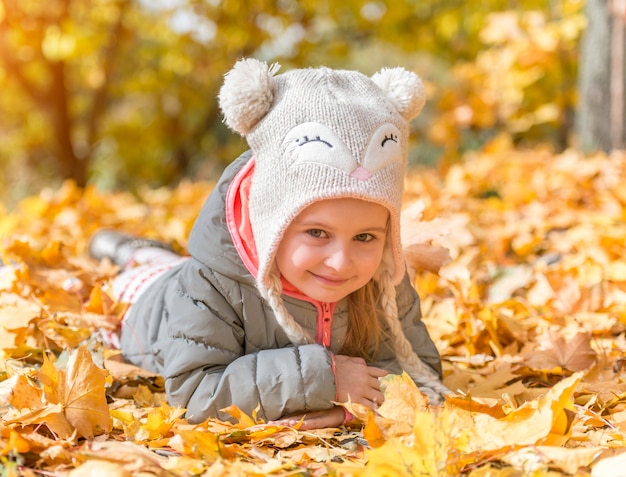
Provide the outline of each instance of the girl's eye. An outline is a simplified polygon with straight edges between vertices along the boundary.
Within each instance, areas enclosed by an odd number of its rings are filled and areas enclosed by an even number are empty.
[[[313,237],[318,238],[323,238],[327,237],[327,235],[323,230],[319,229],[309,229],[311,230],[307,230],[307,233]]]
[[[368,233],[361,233],[363,234],[359,234],[354,237],[355,240],[361,242],[368,242],[374,239],[374,236]]]

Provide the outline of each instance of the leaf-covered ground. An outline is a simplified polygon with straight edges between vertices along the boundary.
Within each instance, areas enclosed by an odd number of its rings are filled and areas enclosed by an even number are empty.
[[[99,344],[98,331],[115,329],[125,308],[111,299],[109,284],[117,269],[108,262],[96,263],[84,254],[90,235],[100,227],[112,227],[169,240],[184,253],[187,234],[212,184],[183,184],[174,190],[146,190],[138,194],[106,194],[90,188],[81,192],[70,184],[22,201],[14,212],[0,210],[1,257],[5,265],[0,271],[0,381],[0,475],[215,476],[298,475],[325,476],[478,476],[567,475],[604,477],[623,475],[626,459],[626,386],[622,378],[626,369],[626,155],[583,157],[572,151],[556,155],[536,150],[487,153],[470,157],[441,175],[433,171],[413,173],[407,181],[403,239],[427,324],[444,358],[445,384],[456,393],[442,407],[432,408],[405,375],[384,379],[386,401],[377,414],[351,406],[361,425],[349,428],[308,431],[268,425],[234,407],[229,410],[236,424],[209,420],[199,425],[188,424],[164,399],[161,377],[123,363],[118,353]]]

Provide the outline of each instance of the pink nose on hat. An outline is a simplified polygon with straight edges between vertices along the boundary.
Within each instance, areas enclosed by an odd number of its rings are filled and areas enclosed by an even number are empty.
[[[350,176],[360,180],[366,180],[372,177],[372,174],[366,169],[361,166],[360,166],[354,170],[350,175]]]

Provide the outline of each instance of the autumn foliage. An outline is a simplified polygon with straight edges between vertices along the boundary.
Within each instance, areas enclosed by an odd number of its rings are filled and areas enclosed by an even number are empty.
[[[466,151],[477,150],[497,136],[519,145],[548,144],[559,152],[571,144],[577,97],[579,43],[587,24],[583,0],[484,0],[472,2],[430,0],[324,1],[227,0],[210,2],[195,0],[158,1],[106,0],[71,0],[42,2],[35,0],[0,0],[0,163],[0,200],[13,203],[47,185],[71,178],[80,183],[133,190],[138,184],[170,185],[184,178],[211,178],[246,147],[238,136],[228,132],[215,101],[225,73],[243,56],[281,63],[284,72],[297,67],[325,66],[358,70],[370,76],[383,67],[403,66],[421,75],[426,87],[427,105],[412,126],[412,163],[455,163]]]
[[[568,475],[606,477],[626,462],[620,451],[626,440],[626,386],[623,382],[626,310],[626,191],[626,154],[583,156],[570,150],[557,155],[542,151],[501,149],[496,141],[482,153],[470,156],[444,173],[432,170],[412,171],[406,183],[403,237],[409,268],[422,300],[424,319],[443,357],[446,384],[454,393],[442,407],[432,407],[405,374],[382,379],[385,401],[376,413],[351,403],[343,403],[359,420],[355,427],[312,431],[267,424],[233,406],[227,409],[234,422],[211,420],[193,425],[184,420],[184,411],[167,405],[161,377],[122,362],[118,352],[103,346],[97,336],[117,327],[125,308],[111,298],[110,283],[117,270],[110,262],[96,263],[84,254],[88,238],[99,226],[114,227],[168,240],[184,254],[187,234],[212,184],[184,183],[173,190],[144,190],[135,195],[77,188],[71,184],[23,200],[15,211],[0,213],[1,257],[5,265],[0,271],[1,370],[0,475],[131,475],[176,476],[191,475],[474,476]]]

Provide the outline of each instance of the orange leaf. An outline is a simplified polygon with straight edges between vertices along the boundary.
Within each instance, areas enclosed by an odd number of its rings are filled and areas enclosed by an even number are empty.
[[[12,429],[9,432],[9,440],[5,443],[4,447],[1,452],[2,455],[6,455],[12,453],[25,453],[30,451],[31,447],[28,441],[23,438],[19,433]]]
[[[39,371],[38,376],[39,381],[41,384],[48,402],[55,403],[61,402],[59,394],[60,387],[59,383],[60,377],[59,373],[47,354],[43,354],[43,363]]]
[[[377,423],[373,412],[370,412],[368,417],[367,422],[363,429],[363,436],[367,441],[372,448],[376,448],[382,446],[385,442],[385,437],[381,429]]]
[[[36,387],[25,375],[17,375],[12,378],[13,384],[8,401],[14,407],[19,410],[26,409],[38,409],[44,405],[42,398],[43,394],[40,388]]]
[[[89,351],[83,347],[79,347],[69,358],[66,369],[58,371],[47,358],[39,373],[39,378],[43,385],[47,399],[52,403],[58,403],[62,405],[64,415],[67,420],[76,430],[79,436],[90,437],[108,431],[112,425],[105,393],[106,372],[94,364]]]
[[[527,402],[500,419],[478,412],[471,412],[452,407],[452,403],[446,402],[445,407],[455,417],[456,423],[453,423],[455,428],[468,430],[469,434],[468,445],[466,451],[470,452],[489,451],[514,446],[542,444],[547,445],[560,445],[565,441],[571,430],[570,428],[573,405],[572,395],[582,377],[582,373],[577,373],[559,382],[543,396],[536,400]]]
[[[497,419],[502,418],[505,416],[502,404],[498,402],[489,404],[473,399],[470,397],[465,397],[451,396],[446,399],[446,404],[460,408],[470,412],[477,412],[489,415]]]
[[[204,459],[209,461],[213,461],[224,455],[225,449],[217,435],[205,430],[200,431],[196,430],[179,430],[176,434],[170,441],[170,446],[179,452],[184,455],[191,456]]]
[[[242,411],[237,406],[233,404],[221,410],[227,413],[232,417],[237,420],[237,424],[234,426],[240,429],[245,429],[253,426],[256,424],[251,417],[246,414]]]

